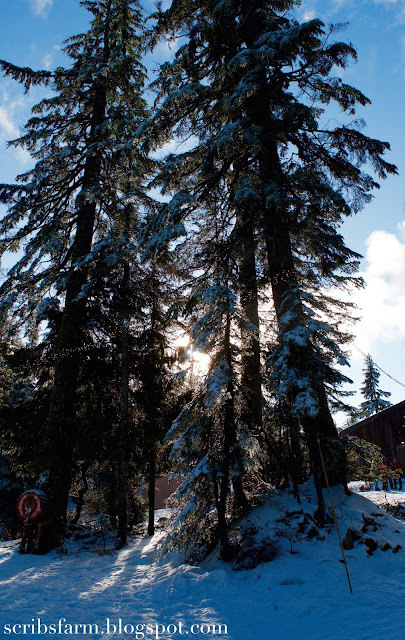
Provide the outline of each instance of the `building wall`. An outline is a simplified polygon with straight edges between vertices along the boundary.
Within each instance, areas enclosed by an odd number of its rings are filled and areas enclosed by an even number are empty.
[[[167,476],[162,476],[156,479],[155,507],[155,509],[161,509],[166,507],[167,500],[177,489],[184,481],[184,478],[180,478],[176,477],[172,479],[170,475],[165,475]],[[148,499],[148,490],[147,486],[143,488],[142,495],[145,499]]]
[[[398,457],[399,452],[397,447],[405,443],[405,401],[402,401],[348,428],[341,431],[340,435],[350,435],[359,437],[380,447],[384,456],[392,460],[393,458]]]

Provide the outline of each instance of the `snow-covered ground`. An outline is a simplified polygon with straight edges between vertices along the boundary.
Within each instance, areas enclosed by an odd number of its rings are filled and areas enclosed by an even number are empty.
[[[308,487],[303,489],[301,506],[287,493],[275,494],[267,503],[254,509],[249,517],[250,525],[266,529],[267,534],[281,549],[280,555],[270,562],[249,570],[236,571],[213,556],[198,567],[182,564],[179,554],[156,560],[158,542],[165,533],[162,529],[154,539],[134,538],[129,546],[120,551],[102,555],[101,548],[81,550],[78,543],[68,542],[65,555],[55,551],[46,556],[19,555],[17,543],[3,543],[0,548],[0,638],[11,638],[18,635],[60,638],[178,638],[182,636],[228,638],[235,640],[386,640],[404,640],[405,634],[405,524],[380,510],[375,503],[405,503],[405,491],[355,493],[349,498],[335,488],[333,493],[342,535],[350,528],[364,536],[346,554],[353,590],[350,594],[336,532],[332,526],[316,531],[311,519],[315,506],[313,491]],[[375,541],[378,547],[371,556],[364,539]],[[98,625],[98,629],[78,625],[84,625]]]

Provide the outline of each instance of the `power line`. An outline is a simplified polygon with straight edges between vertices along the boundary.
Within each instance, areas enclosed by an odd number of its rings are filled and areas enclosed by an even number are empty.
[[[373,363],[378,370],[379,370],[387,376],[392,380],[398,384],[403,387],[405,387],[405,384],[401,382],[389,374],[378,365],[373,358]],[[366,358],[369,356],[363,352],[358,346],[354,344],[353,346]]]

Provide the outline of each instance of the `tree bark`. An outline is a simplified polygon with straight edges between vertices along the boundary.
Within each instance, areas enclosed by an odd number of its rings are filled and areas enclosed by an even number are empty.
[[[76,512],[75,516],[72,521],[75,525],[80,518],[84,502],[84,497],[87,492],[89,488],[86,474],[88,469],[88,464],[83,463],[81,470],[81,475],[83,482],[83,486],[79,489],[78,493],[78,497],[76,505]]]
[[[256,166],[261,184],[263,203],[259,212],[258,224],[261,228],[266,249],[269,272],[275,310],[279,328],[281,319],[284,313],[291,311],[296,321],[296,327],[305,326],[305,315],[298,289],[298,281],[290,235],[289,214],[284,198],[284,190],[287,186],[279,158],[277,134],[281,124],[273,114],[272,104],[277,97],[277,92],[282,96],[285,88],[277,85],[276,73],[274,86],[269,86],[265,65],[258,64],[255,71],[257,86],[263,87],[263,98],[259,101],[256,94],[245,103],[246,114],[250,125],[262,132],[261,145],[262,149],[256,156]],[[302,426],[306,435],[321,516],[324,507],[322,488],[324,484],[322,467],[316,439],[318,434],[325,436],[325,443],[332,439],[337,439],[337,432],[329,408],[323,381],[317,378],[317,359],[312,346],[309,344],[302,347],[297,346],[297,359],[308,377],[318,406],[318,414],[314,416],[304,413],[300,417]],[[254,11],[249,7],[244,18],[244,39],[248,48],[255,48],[257,33],[261,31],[260,12]],[[327,451],[325,456],[330,464],[331,484],[341,483],[346,486],[345,468],[341,455],[339,460]],[[266,193],[270,185],[273,193],[272,198],[268,198]]]
[[[118,443],[119,447],[118,454],[118,529],[116,547],[121,548],[127,544],[128,518],[128,496],[130,449],[129,434],[129,397],[130,363],[129,332],[128,324],[129,320],[123,312],[121,322],[120,384],[120,409],[119,432]],[[125,260],[122,286],[121,305],[125,304],[125,294],[128,290],[130,275],[130,269],[129,265]]]
[[[295,345],[295,367],[301,367],[302,375],[307,377],[318,406],[318,414],[314,415],[304,412],[300,417],[303,428],[306,435],[320,508],[322,509],[323,502],[322,489],[325,485],[324,475],[316,439],[318,434],[324,436],[325,458],[328,462],[329,481],[331,485],[340,484],[346,487],[346,480],[343,449],[337,450],[331,441],[339,439],[329,408],[324,383],[317,375],[318,363],[311,343],[304,346]],[[297,327],[306,325],[304,310],[298,290],[298,284],[286,212],[274,206],[264,208],[262,221],[265,240],[274,305],[279,327],[282,316],[290,310]],[[272,152],[262,163],[261,170],[263,181],[276,183],[281,193],[283,186],[283,178],[275,143]]]
[[[229,560],[232,556],[232,546],[228,535],[227,508],[230,492],[230,483],[232,478],[234,493],[234,512],[239,513],[247,509],[248,503],[243,489],[242,478],[242,464],[237,451],[237,436],[235,420],[234,397],[234,382],[231,378],[227,385],[227,396],[224,411],[224,430],[223,461],[221,467],[221,475],[218,482],[219,488],[217,503],[217,535],[221,548],[221,555],[224,560]],[[231,320],[228,312],[226,322],[224,341],[224,358],[230,375],[232,374],[233,368],[231,348]],[[231,470],[234,472],[231,479]]]
[[[154,444],[150,450],[149,456],[148,475],[148,535],[153,536],[155,532],[155,506],[156,484],[156,448]]]
[[[241,420],[253,433],[262,431],[262,384],[260,352],[258,296],[258,290],[256,268],[256,254],[253,219],[250,213],[243,210],[237,212],[238,238],[239,284],[240,302],[243,315],[256,330],[247,330],[242,332],[242,348],[241,377],[242,395]]]
[[[58,533],[62,532],[63,524],[66,519],[68,498],[72,477],[72,462],[76,431],[76,389],[80,375],[80,350],[84,344],[84,330],[87,318],[86,299],[78,297],[88,278],[88,270],[86,266],[80,266],[72,269],[67,283],[65,305],[58,340],[58,355],[55,367],[54,384],[51,400],[49,420],[49,432],[53,446],[53,450],[47,482],[52,514]],[[93,189],[98,187],[101,167],[101,151],[87,155],[83,178],[82,189],[76,200],[77,215],[76,232],[72,250],[72,265],[91,252],[96,210],[96,205],[91,193]],[[106,109],[107,95],[105,87],[99,84],[95,89],[89,144],[93,144],[100,140],[100,125],[104,122]]]

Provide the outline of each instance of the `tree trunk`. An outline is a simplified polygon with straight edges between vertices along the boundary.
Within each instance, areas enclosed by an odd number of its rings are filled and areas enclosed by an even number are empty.
[[[73,453],[76,435],[76,389],[80,375],[80,350],[84,344],[84,330],[87,318],[86,299],[78,297],[88,278],[88,269],[84,266],[73,268],[70,273],[66,291],[66,297],[61,326],[58,338],[58,355],[55,367],[54,384],[52,393],[49,420],[49,433],[53,448],[47,483],[52,515],[59,535],[63,530],[63,524],[66,519],[68,498],[71,482]],[[76,234],[72,249],[72,266],[91,251],[95,221],[96,205],[93,198],[92,190],[98,186],[101,167],[101,151],[88,156],[85,165],[81,192],[77,198],[76,205],[77,215]],[[99,140],[99,128],[105,119],[106,101],[106,89],[102,86],[96,86],[95,93],[90,138],[90,144]],[[59,540],[53,540],[50,546],[55,546]]]
[[[241,308],[245,318],[255,327],[254,331],[248,330],[242,332],[242,372],[241,377],[242,395],[241,420],[252,433],[260,433],[262,429],[262,383],[260,353],[258,295],[256,267],[256,255],[253,220],[250,212],[243,211],[237,211],[238,239],[239,251],[238,255],[239,267],[239,287]]]
[[[263,87],[263,98],[258,102],[256,94],[246,104],[246,112],[250,122],[262,132],[262,151],[258,156],[259,176],[262,184],[263,200],[260,220],[266,248],[274,305],[279,327],[281,316],[290,310],[296,319],[296,327],[305,325],[305,315],[298,289],[297,273],[295,267],[289,227],[289,211],[284,200],[285,180],[278,153],[277,130],[280,126],[278,120],[272,116],[273,110],[272,106],[273,94],[277,92],[283,93],[284,88],[280,86],[269,87],[265,65],[256,65],[256,85]],[[344,455],[332,455],[334,448],[328,439],[337,439],[337,432],[328,405],[324,383],[317,376],[318,363],[314,348],[309,344],[296,349],[300,364],[309,378],[310,385],[318,406],[318,412],[316,416],[305,414],[300,417],[307,439],[320,508],[323,506],[322,487],[324,485],[322,468],[316,438],[318,434],[323,434],[329,467],[331,484],[341,483],[346,486]],[[248,7],[244,20],[245,41],[248,48],[253,47],[260,27],[256,21],[261,20],[260,13]],[[263,195],[270,186],[273,194],[271,199]]]
[[[294,366],[302,376],[307,378],[313,395],[316,399],[318,411],[316,416],[304,411],[300,417],[301,423],[306,435],[317,494],[321,513],[323,506],[322,488],[325,484],[324,475],[316,439],[318,434],[323,436],[325,458],[328,462],[329,481],[332,486],[339,483],[346,487],[346,479],[343,448],[336,447],[338,436],[329,408],[324,384],[318,373],[318,360],[312,345],[309,343],[302,346],[298,344],[294,345]],[[290,327],[292,331],[295,327],[306,326],[305,314],[300,296],[288,225],[288,212],[277,206],[264,208],[262,221],[265,240],[274,305],[279,327],[283,315],[289,312],[293,323]],[[281,194],[283,187],[283,176],[275,144],[272,153],[262,162],[261,171],[263,182],[276,184]]]
[[[116,548],[121,548],[127,544],[128,518],[128,493],[130,452],[129,431],[129,404],[130,356],[128,320],[125,313],[122,313],[121,326],[120,380],[121,384],[120,395],[120,413],[118,442],[119,446],[118,455],[118,529]],[[128,290],[130,275],[130,267],[125,261],[122,286],[121,306],[125,304],[125,294]]]
[[[154,444],[150,450],[149,456],[148,475],[148,535],[153,536],[155,532],[155,505],[156,483],[156,448]]]
[[[76,513],[72,521],[75,525],[80,518],[84,502],[84,497],[87,492],[89,488],[86,474],[88,469],[88,464],[84,463],[81,468],[81,475],[83,482],[83,486],[78,492],[78,497],[76,507]]]
[[[288,447],[290,472],[294,495],[300,505],[301,502],[299,489],[300,479],[302,483],[301,475],[303,466],[302,453],[299,446],[299,427],[295,418],[291,415],[287,417],[288,425],[287,439]]]
[[[221,548],[221,555],[224,560],[229,560],[232,556],[232,545],[228,537],[227,506],[230,493],[231,470],[233,471],[232,480],[234,491],[234,512],[239,513],[247,509],[248,503],[243,489],[242,478],[242,463],[237,452],[237,438],[234,408],[234,382],[231,378],[227,385],[227,395],[224,412],[224,434],[223,459],[219,481],[219,490],[217,504],[217,535]],[[224,355],[228,370],[228,374],[231,375],[233,368],[231,348],[231,320],[228,312],[227,316],[224,340]]]

